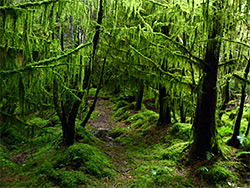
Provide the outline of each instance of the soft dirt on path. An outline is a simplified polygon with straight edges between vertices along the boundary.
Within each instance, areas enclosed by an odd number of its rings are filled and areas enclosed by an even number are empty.
[[[98,111],[98,116],[97,118],[90,121],[88,123],[89,126],[99,129],[112,129],[116,126],[116,122],[110,119],[110,115],[112,114],[112,107],[111,105],[107,105],[108,103],[108,99],[100,98],[97,101],[95,108],[95,111]],[[93,102],[91,101],[90,101],[91,103]]]
[[[121,128],[128,128],[129,126],[124,123],[118,121],[112,120],[111,116],[113,112],[112,108],[113,104],[109,103],[107,99],[99,98],[96,104],[95,110],[98,111],[98,117],[88,122],[88,125],[97,129],[100,131],[105,130],[106,132],[105,138],[106,137],[110,138],[108,139],[104,138],[103,135],[99,137],[102,140],[106,142],[105,144],[100,146],[100,149],[109,157],[112,162],[114,166],[114,170],[118,173],[118,176],[114,179],[116,179],[116,183],[111,183],[113,184],[108,186],[115,187],[122,187],[122,186],[127,180],[130,181],[132,177],[129,174],[129,172],[137,167],[137,165],[132,162],[131,163],[131,158],[132,157],[128,156],[129,152],[127,147],[120,144],[116,142],[111,138],[107,136],[109,131],[116,128],[120,127]],[[97,132],[93,135],[99,136]]]

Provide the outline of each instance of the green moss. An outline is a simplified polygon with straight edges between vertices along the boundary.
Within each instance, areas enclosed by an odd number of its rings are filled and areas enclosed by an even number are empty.
[[[178,161],[182,159],[184,150],[186,149],[189,144],[189,142],[180,142],[182,143],[177,143],[173,145],[172,145],[164,150],[162,151],[161,152],[161,156],[163,160],[167,159],[168,160]]]
[[[128,131],[127,130],[126,128],[122,128],[118,127],[116,128],[111,130],[108,134],[108,136],[113,138],[114,139],[118,138],[119,137]]]
[[[1,168],[4,167],[14,168],[15,167],[15,163],[13,163],[13,162],[9,160],[9,152],[6,147],[5,147],[1,145],[0,146],[0,166]]]
[[[94,88],[91,88],[89,91],[89,95],[91,96],[95,96],[96,90],[98,89]]]
[[[130,110],[127,109],[127,106],[120,108],[114,113],[114,117],[118,117],[118,119],[119,121],[127,119],[130,115],[131,114]]]
[[[173,169],[169,167],[165,166],[163,167],[155,165],[150,165],[152,166],[142,166],[135,172],[131,175],[139,176],[135,179],[130,187],[143,187],[147,188],[156,187],[193,187],[191,182],[187,179],[182,176],[177,175]]]
[[[181,123],[177,123],[173,125],[170,130],[171,135],[172,135],[176,138],[181,139],[187,141],[188,141],[190,137],[191,129],[192,125],[191,124]]]
[[[153,111],[149,110],[145,110],[135,114],[129,117],[126,121],[127,124],[131,124],[131,127],[135,129],[137,129],[143,132],[144,133],[148,132],[152,125],[156,124],[158,118],[158,114]]]
[[[90,120],[97,119],[98,116],[100,112],[98,110],[94,110],[91,115]]]
[[[79,123],[76,123],[76,140],[79,140],[81,142],[91,144],[98,143],[102,142],[92,134],[90,132],[80,125],[80,121]]]
[[[53,182],[55,186],[56,185],[59,184],[62,180],[62,176],[61,171],[57,169],[57,171],[54,167],[53,163],[49,161],[45,161],[41,166],[39,169],[38,174],[42,174],[46,176],[48,179],[49,180]]]
[[[95,176],[99,178],[108,176],[109,177],[113,176],[112,175],[112,170],[110,170],[111,165],[108,159],[100,150],[93,146],[86,144],[80,143],[76,143],[68,148],[65,153],[64,157],[62,159],[61,164],[59,164],[59,166],[63,164],[65,166],[67,166],[74,170],[75,170],[79,169],[84,171],[86,173]]]
[[[227,169],[223,167],[215,165],[212,168],[207,171],[204,175],[204,179],[208,182],[214,184],[218,183],[218,182],[227,180],[231,175],[231,172]]]
[[[129,103],[127,101],[123,100],[119,100],[119,101],[115,103],[115,105],[113,109],[115,111],[122,107],[124,107],[128,105]]]
[[[27,123],[31,125],[31,126],[40,127],[41,128],[45,126],[49,123],[49,120],[46,120],[39,117],[35,117],[31,116],[27,121]]]
[[[98,186],[94,184],[93,185],[93,181],[90,181],[89,177],[85,176],[87,175],[80,171],[64,171],[61,176],[62,178],[62,180],[60,184],[61,187],[74,187],[83,186],[85,187],[90,184],[93,186]]]

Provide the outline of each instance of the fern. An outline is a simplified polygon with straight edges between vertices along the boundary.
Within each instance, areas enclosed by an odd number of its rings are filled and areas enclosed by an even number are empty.
[[[206,158],[208,161],[215,156],[214,154],[210,152],[206,152]]]
[[[236,155],[236,157],[238,157],[245,154],[248,155],[250,155],[250,151],[241,151],[240,153],[239,151]]]
[[[202,167],[198,167],[195,171],[197,172],[202,171],[203,172],[207,172],[208,170],[209,169],[205,166],[200,166]]]

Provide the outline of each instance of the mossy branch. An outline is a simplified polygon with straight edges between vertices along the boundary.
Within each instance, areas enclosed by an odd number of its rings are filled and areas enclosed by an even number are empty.
[[[78,51],[83,48],[92,44],[92,42],[91,42],[84,44],[80,45],[76,48],[72,50],[61,55],[55,56],[57,57],[52,57],[44,60],[40,60],[40,61],[29,64],[22,68],[14,70],[6,70],[0,71],[0,75],[1,73],[4,77],[5,76],[21,72],[38,68],[38,67],[38,66],[45,65],[54,61],[57,61],[66,57]],[[43,68],[41,67],[39,67],[39,68]]]
[[[31,2],[29,2],[21,4],[13,5],[15,6],[11,5],[7,6],[2,6],[0,7],[0,11],[4,10],[4,11],[8,10],[6,11],[10,10],[23,8],[21,9],[24,9],[30,7],[36,6],[40,6],[44,4],[48,5],[49,4],[54,3],[60,1],[58,0],[49,0],[45,1]]]
[[[8,117],[14,120],[15,121],[27,126],[31,126],[22,120],[18,118],[17,118],[15,114],[9,114],[1,110],[0,109],[0,113],[3,114],[3,115]]]
[[[168,6],[163,4],[159,2],[157,2],[153,0],[147,0],[150,2],[156,5],[162,6],[163,7],[168,8]]]
[[[245,78],[243,78],[240,76],[236,74],[231,75],[238,79],[244,83],[246,83],[250,84],[250,81]]]
[[[250,44],[246,44],[246,43],[240,41],[236,41],[224,38],[220,37],[217,37],[221,40],[224,40],[225,41],[234,43],[239,44],[248,48],[250,48]]]
[[[158,35],[161,36],[170,41],[175,45],[182,51],[183,51],[183,54],[189,54],[189,56],[195,60],[196,60],[197,63],[195,64],[199,63],[204,64],[204,61],[198,57],[194,56],[185,46],[175,41],[171,38],[167,36],[162,33],[156,32],[154,32],[154,35]],[[196,61],[191,61],[194,62]]]

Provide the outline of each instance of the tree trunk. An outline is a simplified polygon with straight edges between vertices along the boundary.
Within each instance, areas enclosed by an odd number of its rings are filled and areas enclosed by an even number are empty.
[[[184,108],[185,107],[184,102],[183,100],[180,100],[180,111],[181,123],[186,123],[186,112]],[[182,95],[181,97],[183,97]]]
[[[215,39],[217,35],[221,33],[221,26],[219,22],[218,23],[219,17],[214,15],[212,32],[209,35],[208,39],[210,39],[207,44],[205,59],[203,66],[203,70],[204,76],[202,84],[202,91],[198,94],[198,98],[194,122],[193,127],[193,134],[194,140],[191,146],[191,151],[192,155],[197,156],[195,157],[205,158],[207,152],[211,152],[215,154],[219,153],[218,145],[216,138],[216,126],[215,117],[217,97],[217,91],[216,86],[218,69],[220,46],[220,42]]]
[[[245,82],[242,87],[241,94],[240,108],[239,109],[236,121],[233,134],[232,138],[228,140],[228,144],[237,148],[240,146],[240,143],[238,139],[237,140],[237,136],[239,136],[241,121],[243,113],[244,106],[246,94],[245,92],[246,86],[246,82]],[[249,72],[250,66],[250,60],[248,60],[248,63],[246,68],[245,70],[244,77],[246,80]]]
[[[248,125],[245,135],[245,137],[247,137],[249,133],[250,127],[250,114],[249,117],[248,122],[249,120]]]
[[[224,98],[222,106],[221,106],[219,115],[219,119],[221,119],[221,118],[224,113],[224,111],[225,111],[230,98],[230,94],[229,83],[229,79],[226,80],[226,85],[224,90],[224,94],[225,98]]]
[[[74,100],[68,98],[70,97],[66,95],[66,101],[64,104],[62,100],[60,105],[59,103],[58,98],[58,85],[56,79],[54,79],[53,93],[54,105],[58,116],[61,122],[63,135],[63,141],[66,146],[70,146],[70,145],[74,144],[75,138],[75,121],[81,101],[76,99]],[[79,92],[76,96],[80,99],[82,99],[83,95],[83,93]],[[66,109],[65,107],[66,105]]]
[[[135,111],[137,111],[141,110],[143,95],[144,89],[144,85],[142,80],[140,80],[139,83],[138,89],[139,87],[138,91],[138,95],[136,100]]]
[[[159,88],[159,104],[160,102],[159,118],[157,124],[159,126],[163,126],[171,123],[171,116],[170,111],[169,104],[167,100],[167,96],[166,89],[165,87],[160,85]]]
[[[100,35],[100,25],[102,24],[103,12],[103,0],[100,0],[98,16],[97,20],[97,24],[95,34],[93,40],[93,45],[92,58],[90,58],[89,63],[89,67],[92,67],[90,66],[94,61],[95,55]],[[89,110],[82,123],[81,122],[81,126],[85,127],[87,123],[91,116],[91,115],[95,108],[95,105],[97,101],[99,92],[101,88],[103,78],[104,70],[106,62],[106,58],[105,58],[103,63],[102,70],[100,77],[99,83],[95,94],[94,100]]]
[[[106,62],[106,58],[105,57],[103,64],[100,77],[98,85],[96,91],[94,98],[94,100],[86,116],[83,121],[82,120],[81,126],[85,127],[90,118],[93,111],[94,111],[95,107],[98,97],[99,92],[101,89],[102,84],[103,80],[104,71]]]

